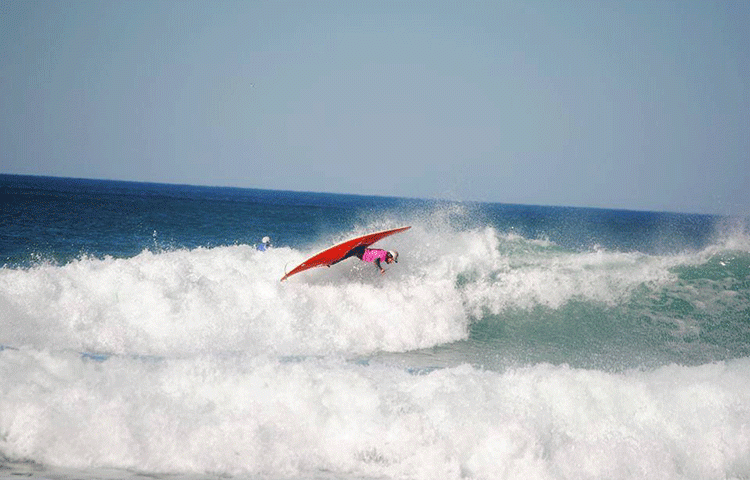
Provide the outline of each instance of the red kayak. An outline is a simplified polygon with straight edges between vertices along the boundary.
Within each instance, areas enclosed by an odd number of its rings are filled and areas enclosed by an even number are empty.
[[[407,226],[394,229],[367,234],[335,245],[309,258],[296,267],[281,278],[282,281],[295,274],[314,267],[323,266],[330,266],[342,260],[354,249],[358,247],[367,247],[381,239],[391,235],[411,228],[411,226]]]

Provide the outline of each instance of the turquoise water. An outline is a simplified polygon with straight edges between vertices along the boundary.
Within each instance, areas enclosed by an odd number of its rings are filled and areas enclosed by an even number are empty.
[[[750,236],[747,219],[677,214],[507,205],[0,175],[1,214],[0,273],[0,475],[69,478],[201,477],[273,478],[748,478],[750,473]],[[361,233],[410,224],[413,228],[377,244],[400,251],[399,263],[380,276],[373,267],[351,259],[330,268],[313,269],[279,283],[284,272],[323,248]],[[268,234],[275,247],[263,253],[253,247]]]

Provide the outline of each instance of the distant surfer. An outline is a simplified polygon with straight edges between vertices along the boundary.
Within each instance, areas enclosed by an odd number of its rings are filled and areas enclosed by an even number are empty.
[[[266,236],[265,235],[262,239],[261,243],[256,246],[257,250],[261,251],[265,251],[271,247],[271,242],[270,237]]]
[[[344,258],[347,258],[351,256],[355,256],[365,262],[373,263],[379,270],[381,274],[385,274],[385,269],[382,267],[381,262],[385,262],[386,264],[397,263],[398,261],[398,251],[389,251],[381,249],[371,248],[367,248],[364,246],[360,246],[351,250]]]

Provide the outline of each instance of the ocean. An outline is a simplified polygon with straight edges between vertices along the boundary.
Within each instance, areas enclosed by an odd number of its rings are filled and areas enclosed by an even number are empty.
[[[0,477],[62,479],[533,479],[750,479],[750,223],[747,218],[464,202],[0,175]],[[382,276],[373,266],[351,258],[330,268],[311,269],[279,282],[284,273],[321,249],[360,234],[407,225],[413,228],[376,243],[401,254]],[[269,235],[274,247],[260,252],[255,245]]]

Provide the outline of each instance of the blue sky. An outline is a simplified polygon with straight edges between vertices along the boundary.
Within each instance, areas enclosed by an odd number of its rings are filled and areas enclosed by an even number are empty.
[[[662,1],[419,2],[155,1],[0,1],[0,172],[9,173],[498,202],[750,215],[750,2]]]

